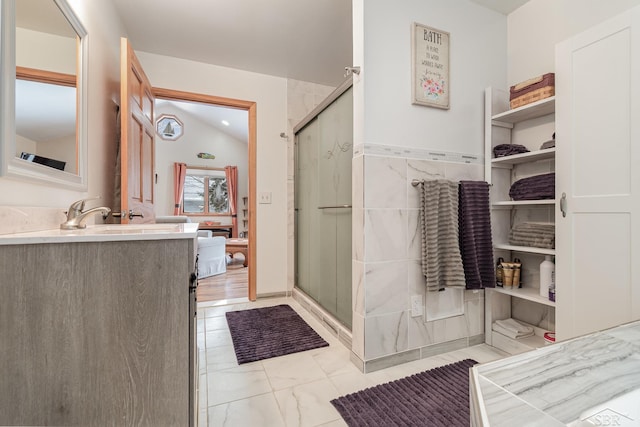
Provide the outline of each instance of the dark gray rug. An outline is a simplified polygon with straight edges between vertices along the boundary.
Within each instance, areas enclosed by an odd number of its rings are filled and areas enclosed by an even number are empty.
[[[251,362],[326,346],[330,345],[322,338],[288,305],[280,305],[276,306],[238,311],[227,312],[226,316],[232,338],[237,360],[239,364]]]
[[[478,362],[470,359],[465,360],[433,369],[391,382],[370,388],[335,399],[331,402],[349,426],[420,426],[439,427],[470,426],[469,393],[469,369]]]

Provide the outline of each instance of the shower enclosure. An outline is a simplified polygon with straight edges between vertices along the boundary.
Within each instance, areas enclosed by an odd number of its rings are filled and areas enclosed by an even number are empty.
[[[350,81],[337,89],[315,110],[295,128],[295,163],[296,273],[296,286],[344,325],[350,329],[352,324],[351,225],[351,175],[353,151],[353,97]]]

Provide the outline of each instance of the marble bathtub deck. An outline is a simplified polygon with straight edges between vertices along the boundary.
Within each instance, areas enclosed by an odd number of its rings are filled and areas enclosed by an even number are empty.
[[[484,411],[484,425],[497,426],[525,425],[530,426],[566,426],[577,427],[599,425],[640,426],[640,323],[636,322],[550,346],[473,368],[471,377],[480,396],[480,412]]]
[[[394,380],[426,370],[468,358],[485,363],[508,355],[484,344],[455,351],[366,374],[361,373],[349,359],[350,351],[292,298],[272,298],[250,303],[241,303],[212,307],[199,306],[197,319],[199,358],[199,426],[256,426],[274,427],[281,426],[347,426],[330,403],[331,399],[366,388]],[[287,303],[329,343],[328,347],[241,365],[237,364],[225,316],[226,311],[277,305]]]

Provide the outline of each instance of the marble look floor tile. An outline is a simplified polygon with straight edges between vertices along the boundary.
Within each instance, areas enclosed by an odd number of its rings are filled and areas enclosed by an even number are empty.
[[[342,396],[372,387],[376,385],[375,377],[370,374],[364,374],[358,371],[359,372],[348,373],[331,376],[329,379],[338,391],[340,396]]]
[[[313,355],[314,360],[317,362],[327,376],[330,377],[338,375],[353,373],[361,373],[358,369],[350,360],[350,351],[343,346],[336,346],[333,348],[325,348],[325,350]]]
[[[198,415],[198,421],[197,426],[200,427],[207,427],[207,410],[205,409],[203,410],[199,410]]]
[[[228,329],[228,325],[226,320],[226,316],[218,316],[216,317],[204,318],[204,326],[206,332],[212,332],[212,331]]]
[[[212,406],[254,396],[272,391],[269,381],[265,372],[261,365],[256,364],[248,367],[242,366],[222,371],[218,371],[212,375],[208,375],[207,381],[208,395],[208,405]]]
[[[329,401],[340,396],[339,392],[329,379],[322,380],[278,391],[274,393],[281,411],[284,417],[287,426],[305,427],[306,426],[317,426],[322,424],[341,419],[340,415]]]
[[[226,312],[231,311],[237,309],[237,305],[223,305],[225,306],[210,307],[202,309],[198,308],[198,313],[204,312],[204,318],[216,317],[219,316],[224,316]]]
[[[268,359],[263,361],[263,366],[273,390],[279,390],[311,382],[322,379],[326,379],[326,375],[320,366],[308,352],[303,352],[285,356]]]
[[[286,426],[280,412],[277,401],[272,393],[264,394],[232,402],[209,407],[208,410],[208,426],[213,427],[263,426],[276,427]]]
[[[329,423],[322,424],[317,427],[348,427],[348,425],[341,417],[341,419],[329,422]]]
[[[236,357],[233,345],[228,345],[208,349],[206,353],[205,364],[206,371],[210,373],[217,371],[229,369],[238,366]]]
[[[199,331],[196,335],[196,341],[197,347],[200,351],[201,350],[205,349],[205,336],[204,332],[200,333]]]
[[[206,373],[199,375],[198,394],[198,408],[202,409],[208,407],[207,375]]]
[[[205,338],[206,348],[209,349],[213,347],[218,347],[232,345],[232,341],[231,336],[228,330],[218,330],[214,331],[205,333]]]

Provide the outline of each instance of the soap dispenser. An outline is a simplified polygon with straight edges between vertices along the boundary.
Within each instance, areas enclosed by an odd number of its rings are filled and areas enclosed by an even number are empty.
[[[539,292],[541,297],[548,299],[549,297],[549,288],[553,281],[553,277],[555,272],[555,265],[552,261],[550,255],[546,255],[544,261],[540,265],[540,285]]]

